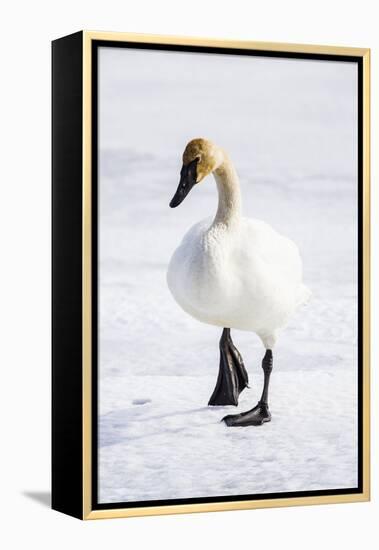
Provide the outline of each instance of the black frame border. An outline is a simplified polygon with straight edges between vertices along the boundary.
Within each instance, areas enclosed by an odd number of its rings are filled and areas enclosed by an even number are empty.
[[[51,426],[52,430],[51,467],[52,508],[78,518],[83,516],[82,504],[83,482],[82,445],[83,433],[82,425],[83,407],[82,358],[82,259],[83,255],[82,236],[82,216],[83,212],[82,189],[83,158],[82,153],[83,129],[83,32],[78,32],[52,42],[52,389],[52,407]]]
[[[363,78],[363,60],[361,56],[278,51],[237,48],[183,45],[104,40],[92,40],[92,73],[91,77],[92,95],[92,140],[91,144],[92,194],[92,330],[91,338],[92,354],[92,426],[92,447],[91,451],[92,463],[92,510],[129,509],[138,508],[226,502],[278,500],[291,498],[359,494],[363,493],[363,332],[363,222],[363,131],[363,103],[364,99]],[[358,483],[357,487],[338,489],[239,495],[141,501],[98,503],[98,116],[98,49],[101,47],[121,48],[225,55],[300,59],[357,63],[358,103],[358,160],[357,164],[358,180],[358,199],[357,203],[358,237]]]

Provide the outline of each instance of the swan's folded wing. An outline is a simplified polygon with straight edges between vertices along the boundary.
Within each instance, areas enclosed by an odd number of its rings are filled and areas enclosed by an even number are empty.
[[[251,257],[251,262],[257,256],[271,268],[277,270],[279,269],[283,275],[287,272],[292,275],[298,273],[301,278],[302,264],[299,249],[295,243],[275,230],[268,224],[262,221],[245,219],[243,230],[245,233],[244,238],[240,240],[244,244],[242,250]]]

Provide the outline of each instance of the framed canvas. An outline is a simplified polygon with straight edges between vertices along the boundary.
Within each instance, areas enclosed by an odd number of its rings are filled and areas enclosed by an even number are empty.
[[[82,31],[52,42],[53,119],[53,297],[52,508],[82,519],[362,501],[369,500],[369,49],[358,48],[230,41]]]

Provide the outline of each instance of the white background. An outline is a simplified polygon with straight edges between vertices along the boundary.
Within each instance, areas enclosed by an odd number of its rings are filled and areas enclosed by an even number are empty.
[[[376,547],[378,509],[376,488],[378,463],[377,416],[377,346],[374,340],[372,359],[373,373],[373,498],[371,503],[269,510],[101,521],[84,523],[51,511],[47,505],[50,477],[50,123],[50,40],[80,29],[90,29],[218,37],[223,38],[363,46],[372,47],[372,97],[378,97],[376,2],[367,0],[361,2],[320,0],[316,2],[259,0],[231,0],[178,2],[165,0],[129,2],[125,0],[45,2],[37,0],[33,2],[14,2],[2,8],[0,110],[2,147],[0,219],[1,225],[1,369],[0,399],[1,445],[0,492],[1,520],[0,541],[5,548],[65,548],[69,547],[190,548],[199,547],[236,548],[241,546],[301,549],[344,547],[372,548]],[[372,155],[373,250],[378,248],[377,193],[378,158]],[[372,101],[372,151],[377,151],[378,110],[376,101]],[[378,278],[377,255],[373,259],[373,282]],[[377,333],[377,312],[373,306],[373,334]],[[377,290],[374,286],[372,304],[377,304]]]

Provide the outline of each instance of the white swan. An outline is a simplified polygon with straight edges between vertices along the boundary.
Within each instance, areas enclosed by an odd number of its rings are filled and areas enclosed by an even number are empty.
[[[281,235],[263,221],[248,219],[241,216],[241,201],[238,177],[233,165],[226,152],[208,140],[200,138],[188,142],[183,155],[183,164],[179,186],[170,204],[171,208],[178,206],[193,187],[205,178],[208,174],[213,173],[218,189],[218,209],[214,219],[206,219],[194,225],[185,235],[181,243],[174,253],[168,267],[167,280],[169,288],[174,298],[184,311],[200,321],[224,328],[220,342],[220,364],[218,380],[209,404],[214,405],[238,404],[238,394],[248,385],[248,377],[240,354],[233,344],[230,335],[231,328],[255,332],[261,339],[266,350],[262,365],[264,372],[264,386],[262,396],[256,407],[240,415],[230,415],[224,418],[227,425],[232,426],[259,425],[271,419],[268,404],[268,387],[272,364],[272,352],[279,330],[285,327],[293,312],[310,297],[310,291],[302,282],[302,263],[297,246],[289,239]]]

